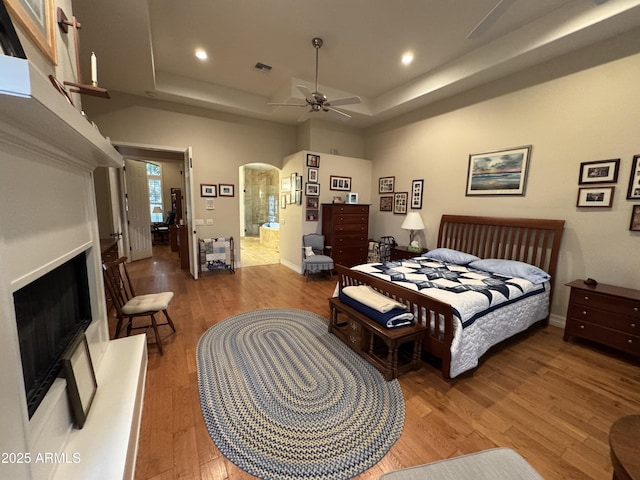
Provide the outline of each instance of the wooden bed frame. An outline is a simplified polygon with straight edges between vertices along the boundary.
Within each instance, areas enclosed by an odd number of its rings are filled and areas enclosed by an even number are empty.
[[[496,258],[522,261],[543,269],[551,275],[551,294],[552,296],[559,251],[565,220],[536,219],[443,215],[441,220],[438,237],[437,247],[454,249],[475,255],[481,258]],[[341,265],[336,265],[340,290],[345,286],[366,284],[384,294],[408,305],[411,311],[418,314],[420,319],[439,319],[427,323],[428,330],[423,342],[423,351],[441,360],[441,372],[445,379],[450,378],[451,346],[453,338],[453,318],[451,306],[441,301],[361,272],[355,271]],[[542,321],[548,323],[548,317]]]

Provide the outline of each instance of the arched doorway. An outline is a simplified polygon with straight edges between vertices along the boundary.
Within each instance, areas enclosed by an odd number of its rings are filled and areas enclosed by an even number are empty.
[[[279,247],[279,216],[280,204],[279,199],[280,185],[280,170],[270,165],[259,163],[251,163],[240,167],[241,196],[240,200],[241,250],[242,267],[248,266],[274,264],[280,262]]]

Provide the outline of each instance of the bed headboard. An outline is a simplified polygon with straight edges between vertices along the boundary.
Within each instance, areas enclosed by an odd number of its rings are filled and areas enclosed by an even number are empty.
[[[438,247],[449,248],[472,254],[482,258],[494,258],[516,260],[528,263],[541,268],[551,275],[551,282],[554,282],[559,251],[565,220],[560,220],[473,216],[443,215],[441,220],[438,237]]]

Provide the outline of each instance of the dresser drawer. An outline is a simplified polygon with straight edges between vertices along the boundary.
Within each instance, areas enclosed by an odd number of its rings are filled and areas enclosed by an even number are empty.
[[[335,234],[344,233],[362,233],[366,236],[368,232],[368,225],[366,224],[352,223],[354,224],[348,224],[336,225],[334,229]]]
[[[632,335],[605,327],[587,322],[576,320],[572,318],[567,320],[565,327],[566,334],[570,336],[574,336],[594,341],[600,344],[610,346],[625,352],[636,356],[640,356],[640,336]]]
[[[352,225],[354,224],[364,226],[368,226],[368,215],[364,214],[336,214],[334,217],[334,225],[337,227],[343,225]]]
[[[611,311],[601,310],[590,305],[570,304],[568,311],[568,317],[578,321],[584,321],[603,326],[631,334],[640,335],[640,319],[637,320],[630,316],[621,315]]]
[[[368,243],[367,235],[359,233],[338,233],[335,236],[334,244],[335,243],[334,247],[345,246],[363,246]]]
[[[368,220],[369,205],[350,205],[346,204],[344,205],[340,205],[334,204],[332,210],[337,214],[365,214]]]
[[[570,304],[576,304],[584,306],[588,306],[617,313],[628,316],[632,318],[640,320],[640,301],[609,295],[577,289],[572,289],[570,297]]]

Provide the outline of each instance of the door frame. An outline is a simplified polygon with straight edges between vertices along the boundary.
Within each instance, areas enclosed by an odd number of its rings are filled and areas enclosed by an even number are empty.
[[[123,157],[143,161],[172,161],[181,162],[184,168],[183,173],[185,192],[185,200],[187,228],[191,234],[191,240],[189,244],[189,267],[190,273],[194,279],[198,279],[197,237],[197,233],[194,227],[194,214],[195,208],[193,186],[193,159],[191,146],[182,148],[176,147],[125,142],[111,140],[112,145]],[[125,251],[129,251],[130,243],[128,232],[123,238]],[[126,219],[122,218],[124,229],[128,231]],[[123,208],[121,215],[126,214]],[[120,201],[125,202],[124,197]]]

